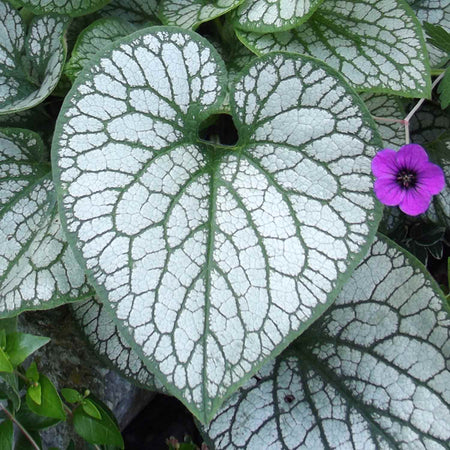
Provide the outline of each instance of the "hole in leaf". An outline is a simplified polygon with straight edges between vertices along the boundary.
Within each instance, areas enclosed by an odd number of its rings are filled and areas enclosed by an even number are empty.
[[[293,402],[295,399],[295,397],[291,394],[289,394],[284,397],[284,401],[289,404]]]
[[[238,142],[238,133],[232,119],[232,116],[228,114],[217,114],[211,116],[202,123],[199,128],[199,138],[204,141],[208,141],[212,143],[224,145],[233,146]]]

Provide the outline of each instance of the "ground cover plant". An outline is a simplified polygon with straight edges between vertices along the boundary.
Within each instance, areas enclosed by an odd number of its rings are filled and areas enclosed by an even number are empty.
[[[0,0],[0,315],[0,365],[2,408],[0,435],[14,449],[13,434],[28,407],[36,421],[31,438],[58,421],[82,417],[82,437],[95,446],[124,447],[108,408],[87,394],[65,390],[62,396],[75,407],[48,422],[49,409],[38,407],[49,379],[14,359],[16,334],[13,318],[24,311],[53,308],[68,303],[92,346],[127,378],[141,386],[175,396],[194,414],[209,449],[354,449],[387,448],[450,449],[450,328],[446,263],[450,207],[448,180],[450,174],[449,95],[450,5],[445,0],[296,0],[161,0],[49,2],[38,0]],[[61,403],[57,392],[50,404]],[[21,424],[16,432],[26,437]]]

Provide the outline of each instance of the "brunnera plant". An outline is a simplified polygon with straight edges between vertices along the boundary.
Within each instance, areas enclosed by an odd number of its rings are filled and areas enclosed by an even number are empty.
[[[0,98],[4,99],[0,107],[0,234],[5,244],[0,248],[0,317],[12,317],[26,310],[50,308],[73,301],[74,315],[99,353],[131,380],[150,389],[161,390],[179,398],[198,419],[212,448],[360,448],[448,448],[450,415],[448,311],[441,292],[420,262],[377,232],[383,211],[373,192],[372,159],[384,145],[400,146],[406,140],[399,122],[409,107],[403,99],[431,97],[431,75],[443,73],[449,56],[425,40],[421,20],[448,29],[450,8],[444,1],[310,1],[227,0],[214,2],[184,0],[57,3],[21,0],[13,5],[0,0]],[[431,157],[437,164],[448,140],[444,133],[437,134]],[[54,122],[30,131],[41,104]],[[80,30],[66,63],[65,31]],[[60,110],[54,113],[55,90],[63,102]],[[445,208],[432,218],[445,222]],[[48,22],[65,24],[52,30]],[[373,118],[388,118],[377,125]]]

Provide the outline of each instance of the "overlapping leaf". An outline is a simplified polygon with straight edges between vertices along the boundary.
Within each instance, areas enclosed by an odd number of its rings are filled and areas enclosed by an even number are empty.
[[[27,130],[15,129],[0,129],[0,240],[2,244],[0,248],[0,316],[4,317],[16,315],[23,310],[51,308],[72,300],[84,297],[90,291],[85,283],[85,276],[75,259],[62,234],[57,211],[49,163],[45,163],[46,153],[40,138],[36,133]]]
[[[68,17],[50,15],[34,18],[29,27],[28,35],[25,31],[25,27],[20,14],[4,1],[0,0],[0,115],[28,109],[42,102],[53,90],[56,86],[61,74],[66,55],[66,50],[64,40],[64,34],[69,22]]]
[[[71,57],[64,69],[64,73],[73,81],[82,69],[92,57],[110,43],[135,31],[136,27],[128,22],[120,19],[110,18],[106,18],[97,20],[84,30],[79,36],[72,52]]]
[[[227,402],[206,431],[216,450],[227,449],[259,450],[263,448],[317,450],[334,448],[349,449],[448,449],[450,440],[450,321],[439,289],[421,264],[390,241],[380,237],[373,245],[367,257],[357,268],[330,310],[292,345],[285,353],[267,365]]]
[[[382,0],[375,2],[371,0],[328,0],[322,3],[308,22],[297,28],[284,32],[268,34],[261,34],[239,31],[238,36],[251,49],[261,55],[273,51],[287,51],[311,55],[322,60],[345,75],[349,82],[357,89],[383,93],[389,93],[410,97],[429,97],[431,88],[430,71],[423,34],[417,19],[407,4],[400,0]]]
[[[450,2],[447,0],[406,0],[414,11],[421,23],[426,22],[436,25],[442,26],[446,30],[450,32]],[[443,62],[448,61],[448,55],[434,46],[427,43],[427,48],[429,53],[431,66],[441,66]]]
[[[35,14],[57,14],[73,16],[73,17],[88,14],[99,9],[106,4],[110,0],[13,0],[18,4],[30,10]]]
[[[194,29],[202,23],[213,19],[227,13],[237,7],[244,0],[218,0],[210,2],[206,2],[203,0],[164,0],[160,3],[159,12],[159,16],[164,24],[179,26],[188,29]]]
[[[152,390],[165,391],[162,385],[146,367],[140,358],[131,348],[123,337],[110,316],[106,311],[102,304],[94,299],[83,302],[77,302],[72,307],[75,317],[93,348],[97,353],[117,370],[130,380],[148,389]]]
[[[119,18],[128,22],[138,24],[150,22],[155,25],[157,6],[157,0],[113,0],[98,12],[103,17]]]
[[[323,0],[245,0],[243,4],[239,7],[234,16],[234,20],[235,26],[243,30],[260,33],[277,32],[290,29],[300,25],[310,17]]]
[[[203,421],[207,421],[225,398],[267,359],[278,353],[327,307],[364,252],[377,227],[379,211],[372,194],[370,162],[380,142],[362,102],[344,82],[326,66],[310,58],[281,54],[267,56],[245,70],[231,94],[231,110],[240,138],[236,147],[227,147],[198,139],[198,128],[205,118],[219,111],[228,87],[223,64],[213,47],[195,33],[166,28],[152,28],[116,42],[77,79],[62,108],[55,133],[53,148],[58,193],[68,237],[96,286],[101,301],[114,316],[121,333],[151,371]]]

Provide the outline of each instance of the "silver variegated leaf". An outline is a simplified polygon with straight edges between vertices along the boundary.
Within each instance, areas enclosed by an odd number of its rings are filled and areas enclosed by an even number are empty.
[[[426,22],[443,27],[446,31],[450,32],[450,2],[447,0],[406,0],[414,11],[421,23]],[[440,67],[442,63],[448,61],[449,58],[447,54],[434,46],[430,44],[427,44],[427,48],[430,56],[430,63],[432,67]]]
[[[167,25],[174,25],[189,29],[195,29],[202,23],[211,20],[229,12],[241,4],[243,0],[218,0],[210,2],[206,2],[203,0],[162,0],[159,7],[159,16],[162,22]]]
[[[57,122],[53,146],[57,190],[68,238],[90,274],[104,307],[112,314],[123,336],[154,374],[204,422],[208,421],[224,400],[267,359],[279,353],[331,303],[372,240],[379,220],[380,208],[373,196],[370,162],[381,142],[361,100],[329,67],[310,58],[283,54],[269,55],[245,69],[231,93],[231,112],[240,137],[236,147],[224,146],[198,139],[198,129],[203,120],[220,110],[228,87],[223,62],[209,43],[195,33],[168,28],[147,29],[116,42],[79,76],[66,99]]]
[[[69,21],[67,17],[50,15],[33,18],[26,35],[25,25],[18,11],[12,8],[9,3],[0,0],[0,114],[8,114],[30,108],[42,102],[56,87],[62,71],[66,55],[64,37]]]
[[[330,309],[282,355],[262,368],[250,381],[227,402],[205,431],[212,448],[219,450],[302,449],[306,450],[339,449],[345,450],[398,449],[444,450],[450,447],[450,322],[440,290],[420,263],[386,238],[379,237],[373,245],[368,255],[355,271]]]
[[[109,18],[104,18],[94,22],[81,32],[77,40],[69,60],[64,68],[64,72],[72,82],[78,75],[84,66],[94,57],[96,53],[103,49],[108,44],[137,30],[134,25],[121,19]]]
[[[121,335],[112,318],[106,311],[102,304],[95,299],[92,299],[85,302],[78,302],[72,305],[74,316],[80,325],[82,333],[85,334],[93,349],[114,368],[131,381],[147,389],[165,392],[164,387],[146,367],[140,358],[130,347]]]
[[[0,317],[14,316],[25,310],[51,308],[67,302],[84,298],[89,294],[84,273],[76,261],[72,252],[63,236],[57,210],[50,165],[44,161],[47,155],[40,136],[31,131],[11,128],[0,129],[0,240],[2,244],[0,248]]]
[[[14,0],[15,3],[24,7],[30,10],[35,14],[58,14],[71,16],[73,17],[85,15],[93,12],[105,5],[110,0]]]
[[[308,22],[297,28],[288,31],[269,34],[259,34],[250,32],[238,31],[238,37],[252,50],[259,54],[264,54],[274,51],[285,51],[311,55],[325,62],[342,73],[357,90],[383,93],[392,93],[408,97],[429,97],[431,88],[430,71],[424,38],[419,22],[409,7],[401,0],[381,0],[375,2],[371,0],[328,0],[322,3]]]
[[[402,120],[407,116],[400,98],[392,96],[383,95],[368,93],[364,93],[360,95],[364,102],[377,123],[379,132],[383,141],[384,148],[398,149],[405,144],[405,129],[402,123],[394,121],[395,119]]]
[[[234,23],[236,27],[246,31],[258,33],[264,33],[277,32],[290,29],[299,26],[308,19],[324,0],[245,0],[234,15]]]

